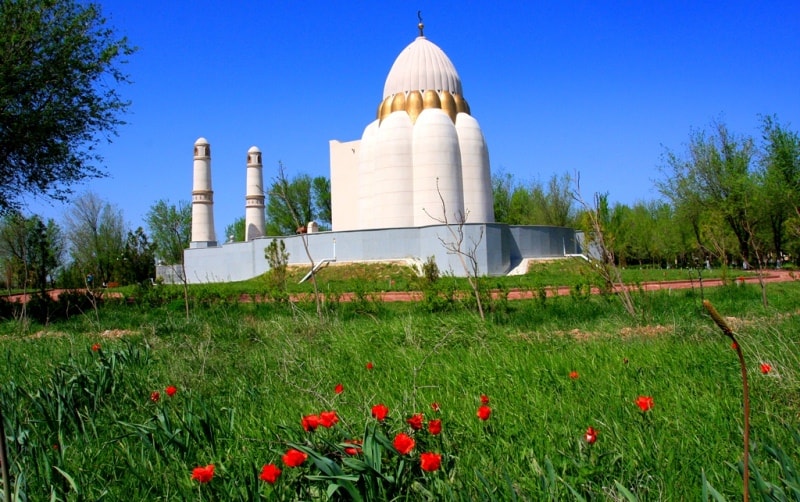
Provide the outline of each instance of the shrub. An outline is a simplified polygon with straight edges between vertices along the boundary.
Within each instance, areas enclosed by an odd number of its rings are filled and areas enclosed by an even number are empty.
[[[269,270],[266,275],[267,285],[270,292],[271,296],[275,296],[271,292],[286,293],[287,268],[288,264],[289,254],[286,250],[284,241],[281,239],[273,239],[265,250],[265,258],[268,260]],[[284,295],[277,295],[280,297]]]
[[[422,273],[423,277],[428,285],[436,283],[440,277],[440,272],[434,256],[429,256],[423,264],[422,267]]]

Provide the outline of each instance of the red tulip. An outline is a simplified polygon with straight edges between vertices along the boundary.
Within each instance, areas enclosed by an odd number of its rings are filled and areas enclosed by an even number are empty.
[[[585,441],[589,444],[593,444],[596,442],[597,436],[597,432],[594,428],[590,426],[587,430],[584,437]]]
[[[431,472],[435,471],[439,469],[441,464],[441,454],[428,452],[420,454],[420,465],[422,469],[427,472]]]
[[[331,411],[325,411],[320,413],[319,418],[319,424],[326,428],[329,428],[336,424],[339,420],[336,411]]]
[[[388,407],[383,404],[378,404],[372,407],[372,416],[376,418],[379,421],[383,421],[387,415],[389,411]]]
[[[639,396],[636,401],[636,405],[640,408],[642,412],[646,412],[653,408],[654,404],[654,399],[650,396]]]
[[[202,467],[197,467],[193,469],[192,474],[192,479],[196,480],[200,483],[207,483],[213,478],[215,466],[212,464]]]
[[[307,458],[307,454],[295,449],[290,449],[282,456],[282,460],[285,465],[289,467],[297,467],[301,465],[305,462]]]
[[[400,433],[393,439],[393,445],[396,450],[402,455],[406,455],[414,448],[415,444],[414,439],[404,433]]]
[[[307,432],[313,432],[320,424],[320,418],[316,415],[309,415],[302,417],[301,422],[303,429]]]
[[[423,425],[424,417],[422,413],[418,413],[407,419],[407,422],[413,430],[418,430],[422,429]]]
[[[259,476],[260,479],[270,484],[274,484],[278,479],[282,472],[275,464],[267,464],[262,467],[262,470]]]
[[[353,456],[361,453],[361,447],[362,441],[358,440],[349,440],[344,442],[350,446],[345,446],[344,450],[346,454]]]

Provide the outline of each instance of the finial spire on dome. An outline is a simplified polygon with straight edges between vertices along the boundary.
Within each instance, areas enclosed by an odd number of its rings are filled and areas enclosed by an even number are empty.
[[[418,22],[419,35],[420,37],[424,37],[423,31],[424,29],[424,25],[421,14],[421,11],[418,11],[418,15],[419,23]]]

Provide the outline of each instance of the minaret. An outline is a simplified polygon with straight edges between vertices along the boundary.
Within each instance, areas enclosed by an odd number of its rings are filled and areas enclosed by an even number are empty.
[[[255,145],[248,150],[247,161],[246,190],[245,215],[245,241],[249,241],[265,235],[265,200],[263,184],[262,161],[261,152]]]
[[[213,212],[213,193],[211,181],[211,169],[210,146],[207,140],[201,137],[194,143],[193,187],[192,194],[192,231],[190,248],[198,248],[213,247],[217,245],[215,234]]]

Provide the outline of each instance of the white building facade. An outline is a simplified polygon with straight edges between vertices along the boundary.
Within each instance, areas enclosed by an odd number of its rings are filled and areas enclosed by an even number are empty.
[[[477,120],[472,117],[463,93],[460,77],[451,61],[440,48],[425,38],[420,24],[420,35],[399,54],[387,76],[376,118],[364,130],[361,140],[344,143],[331,141],[331,181],[334,231],[388,228],[419,227],[441,223],[494,223],[494,218],[488,148]]]

